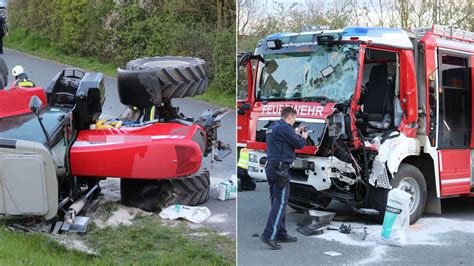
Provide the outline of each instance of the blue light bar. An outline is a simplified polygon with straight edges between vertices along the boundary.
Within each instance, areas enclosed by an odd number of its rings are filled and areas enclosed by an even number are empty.
[[[378,37],[382,37],[383,34],[390,33],[402,33],[402,29],[384,28],[364,27],[351,27],[349,28],[345,28],[343,31],[342,36],[357,36]]]

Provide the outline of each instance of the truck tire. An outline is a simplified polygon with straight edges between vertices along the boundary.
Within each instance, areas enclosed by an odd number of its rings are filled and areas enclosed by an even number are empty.
[[[126,65],[126,70],[143,70],[147,72],[154,70],[158,78],[162,88],[162,98],[168,99],[177,98],[191,97],[202,94],[207,91],[208,75],[205,61],[199,58],[172,56],[165,56],[163,57],[149,57],[137,59],[129,61]]]
[[[192,175],[173,179],[161,180],[148,180],[126,179],[121,179],[121,193],[122,203],[127,206],[141,209],[147,211],[154,212],[175,204],[194,206],[202,204],[208,201],[210,193],[210,178],[209,171],[205,169]]]
[[[426,206],[427,194],[427,187],[425,179],[421,171],[413,165],[401,163],[398,170],[391,182],[392,187],[401,189],[413,195],[412,196],[410,206],[410,224],[414,224],[422,215]],[[389,190],[381,188],[371,188],[370,195],[370,199],[371,207],[379,211],[379,215],[374,218],[379,222],[383,222],[387,200]]]

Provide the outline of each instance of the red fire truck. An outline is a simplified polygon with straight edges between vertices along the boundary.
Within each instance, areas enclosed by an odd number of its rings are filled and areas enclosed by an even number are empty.
[[[360,214],[372,214],[379,219],[383,217],[388,191],[395,186],[411,194],[410,221],[415,223],[424,212],[441,213],[440,199],[447,197],[472,195],[474,181],[472,163],[474,156],[473,90],[474,34],[451,26],[436,26],[411,30],[387,28],[358,27],[310,32],[273,34],[259,41],[255,53],[243,53],[239,65],[247,69],[248,85],[239,95],[238,143],[250,149],[248,175],[258,179],[265,179],[266,148],[265,137],[268,126],[278,119],[282,106],[292,106],[298,113],[297,126],[305,125],[310,132],[305,148],[297,150],[297,158],[291,168],[291,184],[289,205],[297,210],[327,207],[333,199],[347,204]]]

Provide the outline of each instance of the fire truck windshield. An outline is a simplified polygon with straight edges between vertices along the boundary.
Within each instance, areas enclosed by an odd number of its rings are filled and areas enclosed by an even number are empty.
[[[322,46],[318,46],[314,52],[299,52],[293,53],[271,54],[264,56],[265,60],[257,87],[256,94],[258,101],[273,101],[296,100],[305,101],[321,99],[326,99],[330,101],[342,103],[351,99],[356,85],[359,64],[358,59],[358,44],[341,44],[343,45]]]

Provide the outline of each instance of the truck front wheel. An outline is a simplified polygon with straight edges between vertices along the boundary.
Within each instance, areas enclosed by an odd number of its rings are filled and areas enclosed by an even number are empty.
[[[161,180],[148,180],[126,179],[121,179],[121,193],[122,203],[127,206],[132,207],[139,208],[145,211],[158,211],[171,205],[178,204],[192,206],[203,204],[209,200],[210,190],[210,177],[208,169],[203,169],[195,174],[188,176],[171,179]]]
[[[421,171],[416,167],[412,165],[402,163],[394,177],[391,181],[392,188],[397,188],[412,195],[409,206],[410,210],[410,224],[414,224],[422,215],[426,206],[427,194],[427,187],[425,179]],[[371,206],[380,212],[376,219],[380,222],[382,222],[384,217],[388,194],[389,190],[380,188],[371,188],[370,200]]]

